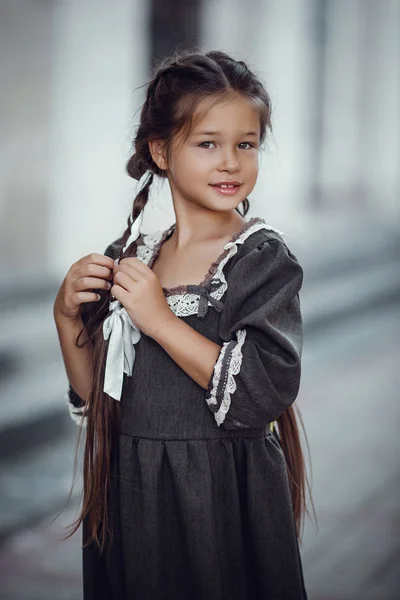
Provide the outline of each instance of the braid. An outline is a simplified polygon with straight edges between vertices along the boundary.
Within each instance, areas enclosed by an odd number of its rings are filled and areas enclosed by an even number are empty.
[[[149,195],[149,190],[155,175],[147,170],[142,175],[142,177],[147,174],[147,178],[144,184],[139,191],[134,199],[132,211],[128,217],[127,226],[120,240],[121,249],[119,253],[117,261],[120,262],[121,259],[126,257],[135,255],[137,247],[137,240],[134,241],[126,247],[125,247],[130,237],[133,226],[137,219],[142,213],[147,203]]]

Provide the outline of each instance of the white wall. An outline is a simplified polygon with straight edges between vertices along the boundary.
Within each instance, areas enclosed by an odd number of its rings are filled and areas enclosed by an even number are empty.
[[[301,236],[324,219],[345,219],[348,214],[367,216],[394,224],[399,222],[400,212],[399,192],[400,136],[399,118],[400,98],[400,3],[396,0],[330,0],[326,5],[326,39],[320,38],[323,28],[317,29],[318,12],[324,7],[316,0],[251,0],[244,3],[237,0],[204,0],[202,16],[202,40],[204,49],[222,49],[247,62],[261,76],[271,97],[273,106],[273,135],[262,158],[259,179],[251,197],[252,205],[250,214],[259,214],[284,231],[297,229]],[[314,188],[318,191],[319,211],[314,210],[311,193]],[[319,62],[323,65],[322,71],[316,68]],[[320,146],[317,134],[321,127]]]
[[[51,200],[48,227],[48,249],[51,270],[59,274],[65,273],[72,263],[91,251],[103,253],[106,246],[120,235],[125,228],[127,218],[132,206],[135,184],[125,173],[125,165],[129,155],[133,136],[134,116],[143,100],[143,90],[133,90],[147,79],[148,38],[147,33],[148,4],[139,0],[115,0],[111,2],[98,2],[94,0],[59,0],[55,5],[54,17],[53,88],[53,130],[50,196]]]

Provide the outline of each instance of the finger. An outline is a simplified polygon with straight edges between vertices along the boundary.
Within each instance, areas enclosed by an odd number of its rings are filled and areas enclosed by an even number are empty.
[[[77,277],[94,277],[106,279],[111,279],[113,274],[113,270],[105,266],[101,266],[94,263],[87,263],[79,267],[76,271]]]
[[[92,277],[86,276],[84,277],[78,277],[75,281],[75,286],[77,291],[81,291],[93,289],[104,289],[108,290],[111,288],[111,284],[108,280]]]
[[[100,295],[93,292],[81,291],[80,291],[73,294],[73,298],[76,304],[88,303],[89,302],[99,301],[102,297]]]
[[[108,267],[109,269],[113,269],[114,263],[116,262],[112,258],[102,254],[96,253],[92,253],[85,256],[79,261],[77,262],[89,263],[93,263],[102,266]]]
[[[128,266],[134,269],[138,272],[144,274],[148,274],[146,273],[151,272],[151,269],[140,260],[135,257],[127,257],[129,258],[122,259],[119,264],[119,266]]]
[[[124,306],[128,306],[130,298],[130,296],[129,292],[119,285],[116,284],[111,288],[110,293]]]
[[[135,279],[130,273],[128,274],[124,272],[120,269],[114,276],[114,285],[116,284],[120,286],[129,292],[131,291],[134,284],[137,283],[138,279]]]
[[[125,273],[134,280],[137,281],[149,276],[148,275],[147,271],[142,270],[131,263],[126,263],[118,265],[114,272],[114,277],[117,272]]]

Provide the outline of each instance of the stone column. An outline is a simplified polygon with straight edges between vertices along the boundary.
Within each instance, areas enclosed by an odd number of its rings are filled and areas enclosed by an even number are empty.
[[[148,4],[139,0],[116,0],[107,3],[94,0],[58,0],[54,8],[53,93],[53,130],[50,207],[47,239],[50,269],[58,274],[65,273],[72,263],[91,251],[103,253],[105,247],[122,233],[133,202],[134,181],[125,174],[125,165],[128,158],[135,124],[134,115],[143,101],[142,90],[133,91],[147,79],[148,45]]]
[[[365,185],[365,203],[367,208],[379,217],[398,227],[400,215],[400,204],[399,200],[400,190],[400,70],[399,66],[400,48],[400,3],[396,0],[386,0],[380,4],[373,0],[369,0],[364,3],[363,18],[364,30],[362,84],[360,96],[360,110],[363,117],[363,126],[360,132],[361,144],[360,154],[362,174]]]
[[[334,208],[341,205],[349,208],[360,202],[360,191],[362,187],[362,171],[360,161],[360,130],[363,125],[360,100],[360,76],[363,58],[361,54],[362,28],[360,19],[362,7],[359,0],[334,0],[327,4],[327,27],[325,75],[323,99],[323,124],[320,180],[319,185],[326,208]]]

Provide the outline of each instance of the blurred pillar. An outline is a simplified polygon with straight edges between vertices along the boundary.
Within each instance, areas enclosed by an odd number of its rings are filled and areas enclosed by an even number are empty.
[[[363,126],[360,133],[361,141],[361,154],[363,179],[365,183],[365,195],[370,209],[378,213],[379,217],[399,225],[400,211],[400,88],[400,71],[399,67],[400,49],[400,3],[396,0],[387,0],[383,3],[378,3],[373,0],[367,0],[363,6],[363,13],[362,86],[360,96],[360,110],[363,117]]]
[[[170,0],[167,2],[164,0],[152,0],[151,5],[151,58],[152,62],[150,66],[153,67],[162,59],[173,54],[174,50],[192,49],[197,46],[199,39],[198,15],[201,0]]]
[[[313,41],[309,35],[314,8],[314,0],[288,0],[284,3],[277,0],[249,0],[244,3],[239,0],[206,0],[203,7],[202,26],[202,41],[207,49],[218,48],[230,52],[235,58],[244,60],[261,77],[272,99],[273,111],[272,115],[273,133],[267,141],[266,149],[262,155],[258,181],[250,199],[254,212],[279,225],[285,230],[293,226],[303,213],[308,200],[313,179],[312,170],[313,163],[310,130],[313,125],[313,110],[315,94],[313,81],[314,73],[313,64],[314,54]]]
[[[0,80],[1,84],[0,105],[0,267],[12,273],[13,278],[22,279],[28,274],[42,272],[46,267],[47,255],[46,238],[49,197],[48,182],[49,165],[50,107],[50,86],[53,3],[8,0],[0,2]],[[3,277],[4,287],[9,286]]]
[[[359,0],[329,0],[327,7],[327,30],[325,56],[326,60],[323,101],[323,142],[321,146],[321,155],[320,188],[322,197],[327,207],[334,208],[342,205],[348,207],[363,202],[363,191],[362,170],[360,160],[360,131],[364,125],[361,114],[360,89],[362,66],[361,44],[362,40],[361,13],[363,7]]]
[[[323,112],[326,71],[327,20],[327,9],[330,0],[314,0],[314,6],[312,22],[312,27],[310,27],[310,34],[314,48],[312,54],[313,87],[314,91],[313,101],[309,108],[310,139],[312,160],[312,177],[310,193],[310,208],[315,213],[323,208],[322,196],[320,187],[321,183],[321,163],[322,151],[324,140],[324,125],[323,121],[324,115],[324,110]]]
[[[151,49],[150,54],[150,70],[153,71],[163,59],[172,55],[177,51],[188,49],[197,49],[199,41],[199,9],[201,0],[152,0],[149,6],[151,8],[149,42]],[[143,231],[155,229],[166,229],[175,219],[172,198],[168,181],[156,177],[151,187],[149,199],[145,212],[142,227]]]
[[[134,88],[143,83],[147,77],[148,39],[148,4],[141,0],[115,0],[111,3],[99,3],[94,0],[60,0],[54,4],[53,101],[53,132],[49,228],[47,239],[51,270],[61,274],[80,257],[89,252],[103,252],[107,244],[121,234],[132,206],[132,181],[125,173],[125,164],[130,151],[135,112],[142,102],[142,90],[133,94]]]

